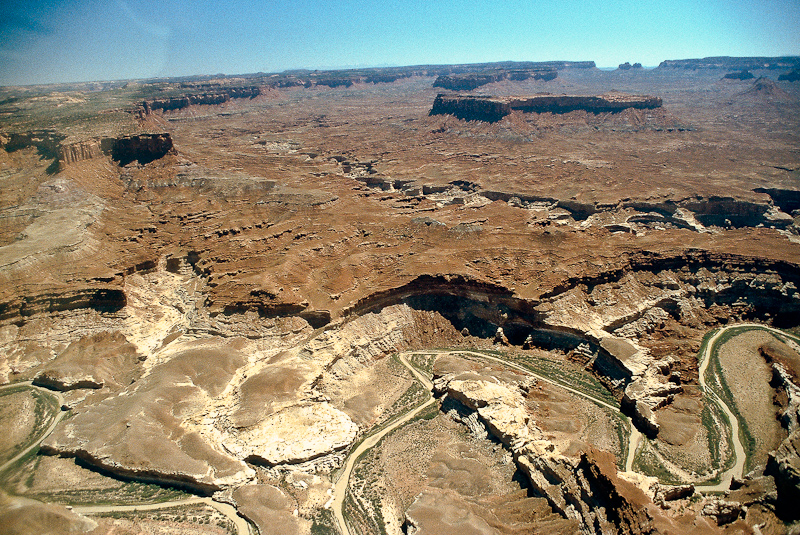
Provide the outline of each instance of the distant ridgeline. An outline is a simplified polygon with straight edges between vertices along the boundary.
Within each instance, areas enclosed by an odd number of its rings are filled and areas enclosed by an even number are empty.
[[[686,69],[690,70],[703,69],[723,69],[733,71],[744,71],[762,69],[766,69],[775,70],[780,69],[790,70],[800,67],[800,56],[770,57],[733,57],[722,56],[697,59],[667,60],[661,62],[658,67],[660,69]]]
[[[496,66],[492,69],[439,75],[432,86],[457,91],[468,91],[487,84],[504,80],[519,81],[531,79],[548,81],[556,78],[558,70],[570,68],[577,68],[586,69],[596,67],[595,62],[591,61],[572,62],[564,61],[552,61],[548,62],[506,62],[503,67]]]
[[[222,75],[209,79],[200,77],[188,77],[153,80],[152,84],[162,84],[162,90],[172,95],[145,100],[134,111],[141,119],[157,110],[162,112],[182,109],[192,105],[213,105],[222,104],[234,99],[251,99],[260,95],[263,91],[276,88],[350,87],[355,84],[369,84],[390,83],[415,76],[426,77],[438,76],[433,86],[456,90],[469,90],[494,81],[535,79],[540,80],[551,80],[557,77],[557,71],[570,68],[587,69],[596,67],[593,61],[565,61],[523,62],[506,61],[502,62],[448,65],[432,65],[332,70],[310,70],[298,69],[276,74],[259,73],[229,77]]]
[[[613,93],[599,96],[547,95],[507,97],[451,94],[438,94],[428,115],[438,115],[449,114],[464,120],[476,120],[488,122],[495,122],[510,114],[513,109],[528,113],[543,113],[547,112],[559,114],[582,110],[592,113],[616,113],[629,108],[650,109],[661,107],[663,100],[659,97],[640,95],[630,95]]]

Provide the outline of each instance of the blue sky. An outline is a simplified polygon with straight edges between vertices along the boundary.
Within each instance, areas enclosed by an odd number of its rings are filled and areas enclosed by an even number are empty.
[[[279,72],[286,69],[485,62],[494,61],[595,60],[600,67],[613,67],[626,61],[657,65],[659,61],[719,55],[748,56],[800,55],[800,0],[612,1],[531,1],[449,0],[436,1],[392,0],[271,1],[99,0],[30,1],[0,0],[0,85],[87,81],[221,73]]]

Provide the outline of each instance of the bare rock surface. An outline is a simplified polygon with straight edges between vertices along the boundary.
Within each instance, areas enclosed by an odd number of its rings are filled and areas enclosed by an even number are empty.
[[[225,449],[250,462],[265,463],[271,465],[301,463],[346,447],[352,443],[358,431],[358,426],[344,413],[332,407],[325,402],[294,405],[271,414],[256,425],[239,432],[235,440],[224,443]]]
[[[242,484],[254,476],[253,470],[240,460],[232,457],[219,447],[206,441],[192,422],[202,418],[210,401],[221,394],[236,371],[245,361],[244,356],[228,344],[215,344],[181,352],[165,363],[155,367],[145,377],[117,395],[88,408],[62,423],[43,445],[44,451],[79,457],[90,464],[121,475],[183,486],[205,493],[212,492],[233,484]]]
[[[727,431],[699,387],[697,351],[710,330],[743,322],[793,329],[800,318],[800,196],[797,189],[800,94],[792,81],[722,82],[722,70],[752,70],[756,77],[795,68],[798,58],[707,58],[666,63],[659,69],[596,70],[593,63],[557,62],[558,76],[547,81],[512,72],[534,65],[427,66],[83,84],[69,88],[0,88],[0,383],[38,382],[62,390],[66,413],[41,450],[66,457],[30,458],[8,484],[57,502],[65,485],[49,485],[62,468],[69,480],[94,469],[77,490],[112,496],[148,481],[206,494],[222,490],[263,525],[304,532],[327,526],[328,491],[353,439],[428,400],[429,393],[392,353],[419,348],[409,359],[427,374],[437,351],[460,347],[514,360],[625,408],[625,415],[486,362],[434,364],[443,411],[426,411],[364,454],[349,482],[357,531],[398,533],[406,516],[422,531],[638,533],[782,533],[796,489],[797,361],[789,335],[762,348],[773,372],[752,376],[782,416],[765,429],[764,450],[791,436],[768,455],[769,472],[739,479],[725,499],[741,510],[725,525],[726,508],[713,505],[702,484],[731,458]],[[437,97],[434,78],[467,72],[464,83],[487,81],[488,98],[467,95],[456,104],[490,122],[427,114]],[[29,401],[52,393],[22,385],[28,397],[4,392],[9,457],[44,420]],[[692,497],[684,487],[655,504],[654,480],[697,484]],[[110,472],[122,480],[88,489]],[[488,79],[474,74],[502,69],[510,75]],[[761,355],[741,354],[741,370]],[[113,529],[134,531],[134,521],[121,521]],[[628,432],[628,415],[646,436]]]
[[[57,358],[36,374],[33,380],[33,384],[64,391],[85,388],[99,389],[106,386],[113,390],[117,390],[129,384],[143,372],[140,363],[144,359],[121,333],[102,333],[84,338],[69,345]]]
[[[465,533],[487,535],[511,534],[528,532],[533,533],[542,532],[560,534],[574,533],[579,527],[574,520],[566,520],[551,512],[546,502],[540,498],[528,498],[524,493],[504,496],[493,499],[471,500],[458,493],[451,490],[428,489],[420,494],[406,513],[404,526],[409,534],[419,535],[443,533]]]
[[[795,430],[770,456],[767,467],[767,473],[773,475],[778,493],[779,506],[787,516],[796,519],[800,515],[796,509],[788,504],[797,504],[800,497],[800,430]]]
[[[651,518],[638,508],[637,504],[649,501],[639,489],[617,480],[613,457],[604,453],[583,453],[576,457],[560,450],[529,417],[521,392],[489,378],[468,371],[459,373],[439,376],[434,384],[435,390],[453,397],[469,408],[475,410],[490,432],[514,453],[514,460],[527,477],[533,489],[547,500],[554,511],[566,518],[579,522],[582,529],[592,533],[603,533],[609,530],[620,533],[640,533],[649,529]]]

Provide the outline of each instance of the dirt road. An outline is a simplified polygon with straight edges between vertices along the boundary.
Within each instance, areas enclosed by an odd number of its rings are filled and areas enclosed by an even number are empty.
[[[721,483],[714,485],[697,485],[698,489],[704,492],[727,491],[730,487],[730,483],[733,477],[741,479],[746,458],[746,454],[740,438],[740,424],[738,419],[727,405],[708,385],[706,381],[706,372],[709,365],[711,356],[718,339],[726,332],[731,329],[746,328],[765,330],[782,339],[789,336],[780,330],[758,324],[737,324],[720,328],[709,340],[700,356],[699,375],[699,381],[704,393],[712,399],[723,411],[730,422],[733,446],[736,460],[734,466],[721,475]]]
[[[387,434],[408,422],[425,409],[436,402],[432,395],[427,401],[408,412],[388,426],[369,436],[354,450],[349,455],[343,471],[339,478],[335,483],[332,507],[340,532],[344,535],[350,535],[350,531],[343,515],[344,500],[352,471],[355,464],[361,455],[374,446]],[[428,391],[432,391],[433,385],[429,379],[416,370],[406,359],[404,353],[397,356],[400,361],[423,385]]]

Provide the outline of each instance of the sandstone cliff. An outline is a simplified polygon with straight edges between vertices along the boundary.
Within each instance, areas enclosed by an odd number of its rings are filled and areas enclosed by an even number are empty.
[[[566,454],[548,439],[539,427],[529,418],[520,389],[491,378],[469,372],[458,374],[447,374],[436,378],[434,386],[436,392],[452,397],[476,412],[480,420],[492,434],[513,452],[516,464],[527,477],[534,492],[547,500],[553,510],[566,519],[577,521],[583,534],[622,533],[639,534],[652,532],[651,518],[641,505],[650,501],[641,491],[617,480],[613,456],[592,450],[577,456]]]
[[[111,157],[123,166],[136,160],[141,164],[145,164],[160,158],[175,151],[170,133],[160,133],[158,134],[141,134],[119,138],[114,141],[111,150]]]
[[[103,156],[110,156],[124,166],[134,161],[145,164],[175,152],[170,133],[147,133],[117,137],[96,137],[79,140],[67,140],[66,136],[50,130],[37,131],[20,133],[0,134],[0,149],[10,152],[29,147],[35,147],[43,158],[54,160],[53,165],[47,172],[55,172],[75,163]]]

